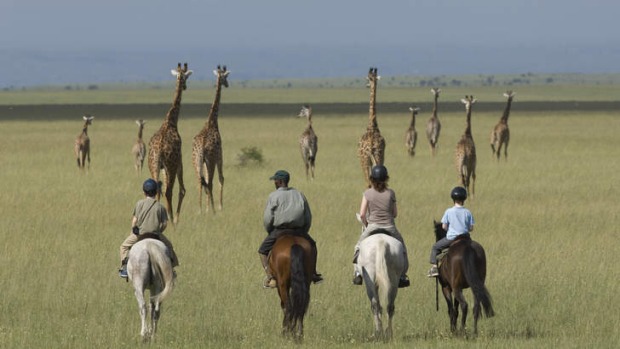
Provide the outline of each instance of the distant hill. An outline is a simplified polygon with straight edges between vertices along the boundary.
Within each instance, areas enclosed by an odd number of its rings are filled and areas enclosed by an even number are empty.
[[[171,50],[129,51],[98,50],[84,51],[59,51],[0,49],[0,88],[7,89],[45,85],[124,83],[144,83],[166,81],[170,80],[169,71],[179,62],[188,62],[191,69],[195,70],[194,81],[213,81],[212,70],[219,64],[226,64],[234,74],[235,80],[240,81],[283,79],[302,79],[331,77],[364,78],[369,66],[378,66],[380,76],[405,76],[436,77],[448,75],[474,75],[551,73],[570,73],[593,74],[619,73],[620,47],[531,47],[527,48],[475,47],[317,47],[296,46],[254,49],[234,48],[213,50],[207,49],[188,49],[181,52]]]

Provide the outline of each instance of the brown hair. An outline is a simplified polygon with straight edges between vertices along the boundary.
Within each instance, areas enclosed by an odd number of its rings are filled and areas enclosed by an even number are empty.
[[[383,192],[388,186],[387,187],[387,182],[389,179],[389,177],[386,177],[385,180],[378,180],[371,177],[370,176],[370,181],[373,188],[379,192]]]

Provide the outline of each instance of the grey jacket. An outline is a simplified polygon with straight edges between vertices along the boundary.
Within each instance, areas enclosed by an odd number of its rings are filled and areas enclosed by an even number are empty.
[[[265,230],[270,233],[275,229],[303,229],[305,233],[308,233],[312,222],[312,216],[310,208],[304,195],[296,189],[289,187],[281,187],[269,195],[265,209],[263,221]]]

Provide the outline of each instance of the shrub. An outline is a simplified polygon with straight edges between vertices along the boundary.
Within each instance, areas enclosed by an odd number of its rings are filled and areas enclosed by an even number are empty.
[[[246,166],[252,164],[260,165],[263,161],[263,157],[261,149],[254,146],[250,147],[245,147],[241,149],[241,153],[237,154],[238,166]]]

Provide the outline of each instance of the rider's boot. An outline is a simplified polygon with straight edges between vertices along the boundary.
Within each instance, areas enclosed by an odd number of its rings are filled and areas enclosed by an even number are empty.
[[[122,278],[128,278],[127,270],[127,266],[128,258],[124,258],[126,259],[123,259],[122,264],[119,270],[119,276]]]
[[[261,262],[266,274],[266,276],[263,283],[263,287],[266,288],[275,288],[277,285],[276,281],[272,275],[271,274],[269,268],[268,255],[266,255],[259,253],[260,258]]]

